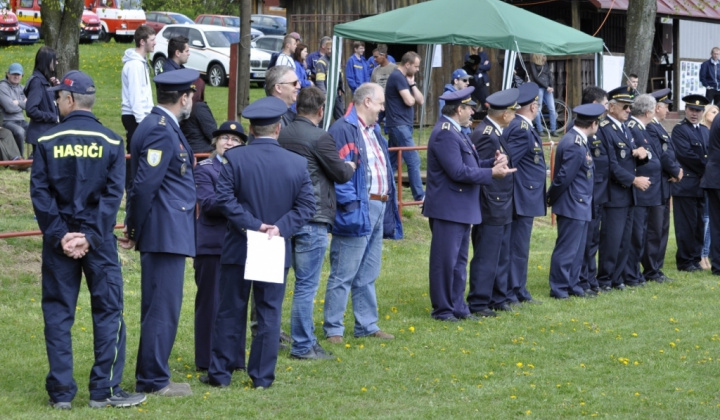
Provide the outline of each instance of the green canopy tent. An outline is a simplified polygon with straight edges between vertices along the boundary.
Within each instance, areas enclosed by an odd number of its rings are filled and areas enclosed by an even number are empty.
[[[424,67],[424,80],[430,80],[432,44],[451,44],[486,47],[506,50],[503,86],[509,87],[516,55],[520,53],[542,53],[548,55],[558,55],[596,53],[596,66],[601,56],[604,41],[499,0],[431,0],[377,15],[334,26],[332,62],[328,79],[328,104],[334,103],[342,54],[342,39],[347,38],[382,43],[409,44],[428,44]],[[325,126],[328,128],[332,112],[326,112]],[[427,97],[428,82],[422,87]],[[600,74],[597,67],[596,75]]]

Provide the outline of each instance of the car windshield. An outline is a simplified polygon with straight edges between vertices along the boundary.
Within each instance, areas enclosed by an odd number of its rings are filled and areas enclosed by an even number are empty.
[[[240,21],[239,17],[225,17],[226,25],[224,26],[236,27],[240,27]]]
[[[239,32],[231,31],[206,31],[205,34],[208,41],[210,47],[219,48],[229,48],[231,43],[235,43],[239,42]]]
[[[194,24],[194,21],[190,19],[184,15],[180,14],[175,14],[177,15],[172,15],[172,18],[179,24]]]
[[[128,10],[136,10],[141,9],[141,1],[139,0],[116,0],[116,2],[115,2],[118,6],[118,8]]]

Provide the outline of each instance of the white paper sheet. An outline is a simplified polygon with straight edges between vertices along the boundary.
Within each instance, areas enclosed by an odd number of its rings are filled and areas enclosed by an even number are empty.
[[[268,239],[268,234],[260,232],[247,230],[247,256],[245,268],[245,279],[250,280],[281,284],[284,280],[285,252],[285,238],[278,236]]]

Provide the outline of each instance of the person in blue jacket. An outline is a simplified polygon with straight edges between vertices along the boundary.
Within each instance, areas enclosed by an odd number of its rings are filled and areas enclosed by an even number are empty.
[[[315,199],[306,159],[296,153],[285,150],[277,141],[281,128],[280,117],[287,112],[287,105],[279,98],[269,96],[257,100],[244,109],[242,116],[250,120],[250,133],[254,138],[247,146],[235,148],[225,153],[225,161],[216,186],[217,206],[228,221],[221,257],[220,302],[212,336],[212,354],[208,375],[200,377],[200,381],[220,388],[230,384],[234,370],[245,368],[245,347],[248,309],[251,289],[256,302],[258,325],[257,333],[252,341],[247,367],[247,372],[255,388],[268,388],[273,384],[280,342],[280,326],[283,300],[285,295],[285,281],[291,262],[291,239],[315,213]],[[283,283],[247,280],[245,270],[248,253],[247,229],[267,234],[268,238],[280,237],[284,240]],[[238,352],[242,357],[240,364],[236,363]]]
[[[142,403],[146,398],[144,394],[129,394],[120,387],[125,361],[126,327],[123,318],[123,281],[117,251],[117,243],[113,232],[124,190],[125,158],[122,137],[101,125],[92,112],[96,91],[93,80],[84,73],[74,70],[67,73],[50,94],[56,94],[62,123],[46,132],[38,140],[32,171],[30,193],[36,217],[43,236],[42,265],[42,307],[45,324],[45,338],[50,370],[46,378],[46,389],[50,397],[49,404],[56,409],[69,409],[78,387],[73,377],[73,359],[71,333],[83,272],[91,295],[94,343],[94,361],[89,380],[90,407],[101,408],[108,406],[128,407]]]
[[[370,76],[371,72],[369,69],[367,61],[364,56],[365,48],[365,43],[362,41],[353,41],[353,55],[348,60],[346,64],[345,75],[346,73],[346,79],[352,93],[362,84],[370,81]]]
[[[212,144],[214,149],[209,158],[199,162],[195,172],[195,177],[198,213],[195,223],[196,227],[196,256],[194,260],[195,281],[197,288],[195,303],[195,365],[197,371],[207,371],[210,363],[212,331],[219,303],[220,258],[227,222],[217,206],[217,199],[215,191],[218,177],[223,165],[223,157],[226,151],[237,146],[246,144],[247,137],[241,124],[236,121],[226,121],[212,133]],[[238,353],[238,360],[245,356]]]
[[[26,143],[33,146],[37,144],[37,139],[50,129],[59,123],[60,118],[53,94],[48,89],[60,83],[56,77],[57,60],[55,50],[47,46],[42,46],[36,54],[34,70],[25,87],[24,93],[27,98],[25,111],[30,120],[25,139]],[[32,149],[30,154],[32,158]]]
[[[352,294],[355,337],[372,337],[391,340],[394,336],[381,330],[378,325],[378,308],[375,287],[375,282],[380,273],[382,257],[382,238],[402,239],[402,227],[397,207],[396,190],[386,143],[376,122],[385,102],[384,91],[377,83],[365,83],[357,89],[353,99],[354,107],[348,114],[334,123],[328,131],[333,137],[340,155],[344,160],[356,162],[357,168],[349,182],[336,185],[337,208],[330,247],[330,260],[331,270],[326,289],[323,330],[330,343],[342,343],[345,326],[343,320],[349,296]]]
[[[182,300],[186,257],[195,257],[195,215],[196,193],[194,177],[194,155],[178,124],[180,120],[186,119],[191,113],[194,82],[199,76],[196,70],[182,69],[163,73],[155,77],[158,104],[136,129],[131,142],[131,182],[126,201],[125,235],[121,240],[121,246],[126,249],[136,248],[140,253],[142,298],[141,305],[141,328],[136,371],[136,391],[170,397],[192,395],[189,384],[172,382],[169,361],[177,330]]]
[[[547,192],[548,202],[557,216],[558,235],[551,259],[549,279],[551,297],[558,299],[566,299],[570,296],[586,297],[594,297],[595,294],[585,292],[579,283],[587,234],[587,226],[592,217],[592,205],[594,181],[593,161],[587,141],[599,128],[599,120],[606,110],[603,105],[595,103],[580,105],[572,110],[576,115],[574,127],[563,136],[557,148],[552,182]]]
[[[480,319],[471,313],[465,299],[469,241],[471,226],[481,224],[480,190],[482,185],[489,185],[493,178],[502,178],[516,170],[508,168],[506,156],[498,151],[489,159],[480,159],[469,137],[460,128],[468,123],[474,112],[475,103],[470,99],[474,88],[470,87],[454,92],[446,93],[441,97],[446,103],[442,111],[443,117],[438,120],[430,136],[428,144],[428,173],[427,196],[422,213],[428,218],[432,235],[429,260],[429,293],[433,310],[430,316],[439,321],[456,322],[461,319],[475,320]]]

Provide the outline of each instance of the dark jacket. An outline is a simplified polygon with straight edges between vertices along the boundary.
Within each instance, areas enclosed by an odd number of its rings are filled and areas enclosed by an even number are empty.
[[[59,113],[54,98],[54,93],[46,90],[52,86],[42,73],[35,70],[27,82],[24,93],[27,98],[26,107],[26,113],[30,120],[29,126],[26,133],[26,143],[31,144],[37,144],[37,139],[49,129],[55,126],[59,123]]]
[[[669,134],[665,129],[661,123],[655,119],[646,126],[649,141],[653,143],[655,148],[661,150],[660,160],[662,165],[663,173],[661,178],[662,200],[663,205],[670,198],[671,192],[671,185],[668,178],[677,178],[680,171],[680,166],[675,156],[675,152]]]
[[[704,174],[706,165],[708,161],[708,148],[709,130],[700,123],[696,129],[686,118],[673,128],[672,133],[671,140],[675,150],[676,158],[683,170],[683,177],[680,182],[672,183],[672,196],[702,198],[704,193],[700,187],[700,181]]]
[[[297,116],[295,121],[281,131],[278,140],[281,146],[302,156],[307,159],[307,166],[313,186],[316,205],[316,210],[310,222],[333,224],[336,212],[336,197],[334,183],[346,183],[352,176],[354,171],[339,155],[335,145],[335,141],[331,135],[318,127],[305,117]]]
[[[197,102],[193,104],[192,111],[189,118],[180,123],[181,129],[194,153],[211,153],[215,148],[211,145],[212,139],[212,133],[217,130],[217,125],[214,117],[207,103],[203,102]]]
[[[720,125],[720,121],[713,121],[712,128],[710,132],[708,146],[708,159],[704,174],[700,183],[700,187],[706,189],[720,189],[720,131],[718,128]]]
[[[227,220],[222,214],[216,204],[216,197],[215,188],[219,174],[223,165],[216,157],[203,160],[195,167],[195,177],[198,212],[196,219],[196,255],[221,255],[221,252],[227,224]]]
[[[546,165],[542,145],[542,141],[528,121],[518,114],[503,131],[502,135],[507,145],[509,157],[517,171],[514,175],[514,190],[513,194],[515,214],[528,217],[546,216]]]
[[[489,184],[482,187],[480,199],[481,205],[482,223],[486,225],[503,226],[512,222],[513,210],[514,178],[514,173],[509,173],[504,178],[498,179],[493,178]],[[512,168],[512,164],[505,141],[499,129],[486,117],[474,130],[471,138],[480,159],[494,159],[496,151],[500,150],[508,158],[508,166]]]
[[[553,87],[553,77],[551,73],[550,67],[547,62],[541,66],[531,62],[529,63],[531,75],[531,80],[535,82],[541,88],[546,89],[549,87]]]
[[[709,59],[702,63],[700,69],[699,75],[700,83],[705,87],[709,89],[713,89],[717,90],[720,86],[720,63],[715,64]]]

